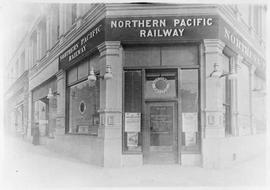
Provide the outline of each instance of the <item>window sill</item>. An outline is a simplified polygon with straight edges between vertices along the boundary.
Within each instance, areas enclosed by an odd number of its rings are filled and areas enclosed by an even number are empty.
[[[122,154],[125,155],[141,155],[142,153],[143,152],[139,152],[137,151],[138,152],[132,151],[123,151]]]
[[[98,134],[94,134],[88,133],[90,134],[80,133],[66,133],[66,135],[75,136],[89,136],[98,137]]]

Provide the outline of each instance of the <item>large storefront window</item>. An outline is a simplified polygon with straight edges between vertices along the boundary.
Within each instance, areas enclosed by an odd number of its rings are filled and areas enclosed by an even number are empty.
[[[198,70],[196,69],[184,69],[182,70],[181,71],[181,88],[182,120],[182,150],[185,151],[192,152],[196,152],[200,150],[200,133],[198,125],[199,124],[198,119],[198,111],[199,89]]]
[[[49,100],[47,98],[43,98],[34,102],[34,119],[35,127],[39,127],[39,132],[40,136],[48,136],[49,132],[48,124],[49,114],[48,110],[49,108]]]
[[[250,73],[249,68],[246,64],[242,63],[243,64],[240,64],[241,69],[239,69],[238,74],[238,83],[237,85],[238,89],[237,88],[238,95],[238,119],[239,135],[248,135],[251,133],[251,129],[250,122],[251,124],[250,113],[250,92],[251,94],[250,87]]]
[[[124,107],[125,117],[124,115],[125,124],[123,132],[123,143],[124,143],[123,147],[124,151],[131,151],[140,152],[142,149],[142,143],[141,122],[141,118],[142,96],[142,71],[138,71],[134,70],[136,71],[125,71],[124,78],[125,82],[124,91]]]
[[[18,106],[15,110],[15,128],[17,129],[15,129],[17,133],[22,133],[24,132],[24,128],[23,123],[24,125],[23,117],[24,109],[23,105]]]
[[[99,92],[99,79],[95,82],[89,83],[89,81],[85,81],[70,87],[69,88],[69,133],[82,134],[90,134],[97,135],[98,131],[99,121],[99,112],[98,114],[99,106]]]

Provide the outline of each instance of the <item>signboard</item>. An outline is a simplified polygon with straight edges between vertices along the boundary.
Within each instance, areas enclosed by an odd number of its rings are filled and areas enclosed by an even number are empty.
[[[196,143],[196,133],[188,132],[186,132],[185,135],[185,146],[189,146],[197,144]]]
[[[188,113],[182,113],[182,131],[185,132],[198,132],[198,124],[197,119],[198,121],[198,116],[197,112],[192,112]]]
[[[242,55],[251,62],[260,62],[265,61],[238,33],[218,15],[197,15],[195,16],[179,16],[137,17],[106,18],[102,20],[93,27],[70,46],[59,56],[59,65],[60,69],[66,69],[90,55],[90,53],[94,51],[98,45],[105,41],[121,41],[121,43],[147,43],[164,42],[168,43],[188,41],[200,41],[203,39],[220,39],[226,43],[231,48]]]
[[[219,37],[222,41],[226,43],[227,47],[228,46],[241,55],[245,58],[250,62],[253,63],[262,64],[264,60],[263,59],[250,45],[248,45],[247,41],[244,40],[233,28],[222,19],[220,19],[219,26]]]
[[[105,23],[104,19],[101,21],[93,27],[81,37],[59,56],[59,65],[60,69],[64,68],[65,69],[80,61],[90,54],[98,45],[105,41],[105,30],[104,23]]]
[[[125,113],[125,132],[140,132],[141,124],[141,113]]]
[[[209,15],[202,15],[200,16],[177,16],[155,17],[136,17],[114,18],[106,18],[106,23],[106,40],[115,41],[113,40],[119,41],[130,42],[135,41],[150,42],[154,40],[163,41],[193,40],[207,39],[214,38],[214,39],[218,37],[218,17]]]

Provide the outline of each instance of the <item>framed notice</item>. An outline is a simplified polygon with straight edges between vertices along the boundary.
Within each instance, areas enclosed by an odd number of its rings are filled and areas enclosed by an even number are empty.
[[[128,132],[127,135],[127,146],[130,147],[137,147],[138,145],[138,133],[136,132]]]
[[[141,113],[134,113],[128,112],[130,113],[125,113],[125,132],[140,132],[141,126]]]
[[[182,131],[185,132],[198,132],[198,116],[197,112],[190,112],[188,113],[182,113]]]
[[[196,133],[188,132],[186,132],[185,135],[185,146],[189,146],[197,144],[196,143]]]

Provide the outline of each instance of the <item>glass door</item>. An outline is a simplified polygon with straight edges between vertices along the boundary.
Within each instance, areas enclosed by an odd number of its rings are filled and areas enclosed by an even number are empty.
[[[152,102],[147,104],[146,125],[144,129],[144,133],[145,137],[144,136],[145,143],[144,148],[144,163],[176,163],[177,159],[177,133],[176,122],[176,107],[174,102]]]

